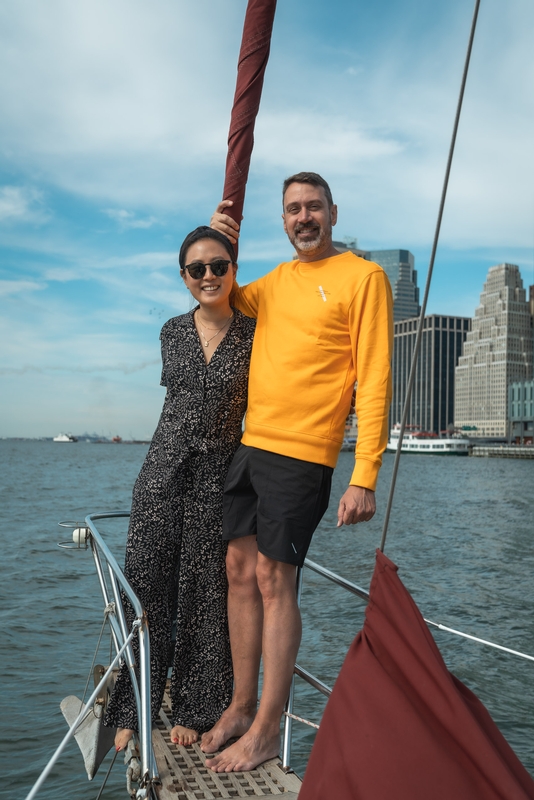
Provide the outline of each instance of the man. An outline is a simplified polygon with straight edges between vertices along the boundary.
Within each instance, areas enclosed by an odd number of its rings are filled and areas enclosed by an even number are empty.
[[[339,452],[354,385],[358,381],[356,408],[359,428],[355,467],[349,486],[338,504],[338,526],[367,521],[375,514],[375,486],[387,437],[387,421],[391,392],[392,301],[390,285],[381,267],[349,253],[339,253],[332,244],[332,226],[336,224],[337,212],[327,182],[315,173],[300,173],[285,180],[283,191],[283,225],[298,258],[277,268],[255,282],[236,289],[232,304],[257,321],[249,378],[249,402],[243,439],[227,475],[224,505],[224,538],[228,540],[227,569],[229,583],[228,608],[235,685],[232,703],[212,730],[203,736],[201,747],[205,753],[215,753],[230,737],[241,738],[206,763],[214,772],[247,771],[279,753],[281,716],[287,698],[301,636],[301,621],[295,593],[295,567],[302,565],[314,531],[328,505],[331,476]],[[223,200],[210,223],[235,243],[240,228],[224,211],[231,203]],[[263,691],[257,712],[258,674],[261,656],[264,670]]]

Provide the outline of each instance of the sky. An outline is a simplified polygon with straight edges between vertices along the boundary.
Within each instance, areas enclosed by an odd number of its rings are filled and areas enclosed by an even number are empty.
[[[228,128],[246,0],[46,0],[4,0],[0,7],[0,436],[52,436],[65,432],[150,439],[161,409],[159,329],[166,320],[193,307],[177,270],[177,251],[187,231],[208,221],[222,193]],[[285,176],[305,169],[320,172],[329,182],[340,213],[334,239],[356,238],[361,249],[404,248],[414,253],[421,288],[425,280],[473,9],[472,0],[279,0],[256,133],[240,245],[239,281],[245,284],[293,254],[281,226],[281,186]],[[489,266],[504,262],[519,264],[525,286],[534,283],[534,56],[534,4],[531,0],[482,0],[428,309],[429,313],[473,316]]]

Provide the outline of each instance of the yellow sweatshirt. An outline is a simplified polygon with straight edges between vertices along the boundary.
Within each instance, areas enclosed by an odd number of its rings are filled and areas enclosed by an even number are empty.
[[[342,442],[354,384],[358,381],[356,407],[358,430],[355,467],[350,483],[374,490],[388,433],[388,414],[391,395],[390,365],[393,335],[392,296],[388,278],[380,266],[360,258],[349,252],[311,263],[296,261],[283,263],[259,280],[234,290],[230,301],[246,315],[258,318],[250,366],[248,409],[242,442],[246,445],[311,462],[335,467]]]

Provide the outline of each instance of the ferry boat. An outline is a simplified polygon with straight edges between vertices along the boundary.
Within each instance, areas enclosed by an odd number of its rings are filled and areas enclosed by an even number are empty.
[[[57,437],[53,437],[53,441],[56,442],[66,443],[69,442],[78,442],[77,438],[69,434],[60,433]]]
[[[443,438],[434,433],[423,431],[420,427],[407,425],[405,430],[401,447],[401,452],[431,455],[468,455],[470,442],[468,438],[461,434],[453,434]],[[390,438],[385,451],[392,452],[397,452],[401,425],[396,423],[390,432]]]

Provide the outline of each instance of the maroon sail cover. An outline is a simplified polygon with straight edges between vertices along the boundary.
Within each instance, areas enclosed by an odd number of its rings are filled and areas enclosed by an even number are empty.
[[[476,696],[448,671],[437,647],[416,605],[397,575],[397,567],[378,550],[364,627],[352,644],[328,702],[310,758],[298,800],[525,800],[534,798],[534,782],[503,737],[483,705]]]
[[[245,192],[254,140],[254,125],[259,108],[265,70],[269,56],[271,35],[277,0],[249,0],[246,13],[238,65],[238,74],[229,130],[225,180],[223,198],[233,201],[234,205],[226,211],[236,222],[241,223]]]

